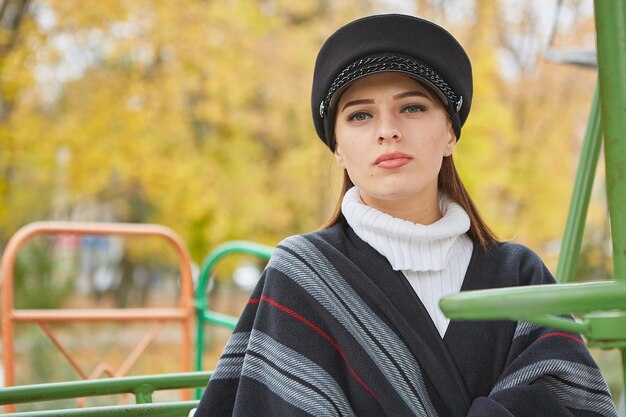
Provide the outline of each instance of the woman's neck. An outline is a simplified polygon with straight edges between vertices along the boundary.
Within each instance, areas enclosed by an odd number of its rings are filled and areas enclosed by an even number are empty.
[[[409,221],[416,224],[429,225],[434,223],[441,219],[442,215],[436,190],[432,196],[421,196],[418,198],[396,199],[391,200],[387,199],[378,199],[374,197],[366,195],[361,195],[362,201],[367,205],[391,216],[400,219]]]

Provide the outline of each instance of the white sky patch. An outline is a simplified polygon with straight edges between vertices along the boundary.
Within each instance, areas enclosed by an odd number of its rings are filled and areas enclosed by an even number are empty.
[[[411,0],[375,0],[373,7],[376,13],[397,13],[410,14],[415,15],[416,11],[415,1]]]
[[[33,12],[35,20],[42,31],[49,34],[48,42],[36,52],[34,71],[39,88],[45,99],[51,101],[57,98],[63,84],[80,78],[91,67],[106,59],[114,51],[119,40],[126,40],[140,37],[150,24],[150,19],[144,12],[125,21],[116,21],[103,28],[94,28],[76,32],[63,32],[58,26],[58,19],[53,8],[49,6],[45,0],[41,0],[33,4]],[[557,0],[502,0],[503,20],[512,26],[519,21],[524,10],[530,7],[536,20],[535,31],[511,35],[511,41],[516,50],[516,55],[522,57],[522,65],[509,50],[496,51],[502,75],[508,79],[514,79],[525,65],[532,65],[535,55],[547,49],[551,32],[554,24]],[[556,36],[567,44],[568,34],[572,33],[576,19],[587,18],[593,14],[593,0],[584,0],[578,9],[566,0],[558,16]],[[492,0],[447,0],[440,3],[444,6],[445,25],[450,27],[463,24],[474,17],[476,1],[494,1]],[[374,0],[374,9],[376,13],[403,13],[420,16],[416,0]],[[147,43],[130,51],[129,60],[148,66],[156,58],[154,48]],[[583,46],[593,47],[594,37],[590,36]]]
[[[53,9],[43,2],[37,2],[33,12],[35,20],[42,31],[48,34],[48,39],[45,45],[37,50],[34,71],[34,75],[37,82],[37,89],[45,101],[52,102],[58,98],[64,84],[81,78],[88,69],[105,60],[107,56],[114,52],[118,41],[140,37],[148,24],[144,15],[131,18],[127,21],[119,21],[113,22],[103,29],[94,28],[73,32],[62,32],[57,25],[57,17]],[[130,52],[129,58],[144,65],[150,64],[156,58],[152,46],[145,44]]]
[[[532,18],[535,22],[532,30],[525,33],[510,33],[509,38],[515,50],[515,55],[510,51],[503,48],[496,52],[499,62],[500,72],[505,79],[512,80],[519,76],[521,70],[532,71],[535,64],[535,55],[540,54],[545,54],[551,46],[550,41],[553,30],[558,44],[565,48],[581,48],[593,51],[594,47],[595,35],[590,36],[591,42],[587,40],[582,44],[577,44],[571,39],[577,23],[593,16],[593,0],[583,0],[579,8],[565,0],[557,14],[557,8],[558,0],[549,1],[539,0],[527,0],[521,2],[517,0],[503,0],[503,19],[513,26],[519,24],[525,10],[530,10],[533,14]]]
[[[447,5],[445,9],[446,17],[450,25],[460,25],[466,22],[469,17],[473,19],[475,12],[474,2],[470,1],[457,0],[455,1],[445,3]]]
[[[104,53],[105,38],[101,30],[93,29],[86,33],[71,35],[63,32],[49,36],[48,48],[37,52],[37,64],[34,71],[35,78],[38,84],[38,88],[42,93],[42,97],[49,102],[56,100],[62,89],[62,84],[81,78],[87,69],[103,59]],[[53,58],[56,54],[57,58]]]
[[[36,3],[31,7],[34,7],[34,16],[37,23],[40,28],[45,32],[49,31],[56,25],[57,21],[56,15],[52,9],[48,5],[43,2],[38,2],[40,3]]]

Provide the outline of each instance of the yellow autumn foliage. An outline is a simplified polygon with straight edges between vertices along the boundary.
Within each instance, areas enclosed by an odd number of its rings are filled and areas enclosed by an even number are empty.
[[[284,236],[316,229],[329,215],[338,191],[338,174],[331,155],[317,139],[311,122],[309,96],[314,57],[325,37],[344,22],[366,14],[394,9],[384,2],[358,1],[253,1],[147,0],[91,2],[72,0],[34,0],[11,51],[0,56],[0,95],[5,106],[0,113],[0,248],[18,227],[36,219],[110,220],[163,223],[181,233],[197,262],[214,246],[230,239],[250,239],[273,245]],[[581,138],[595,76],[592,72],[543,62],[540,51],[531,55],[534,68],[512,79],[504,76],[499,52],[503,47],[501,17],[504,2],[474,1],[471,19],[442,21],[446,15],[437,2],[415,1],[420,15],[437,20],[458,36],[467,49],[474,66],[475,93],[471,114],[456,151],[457,166],[485,217],[502,239],[516,239],[542,252],[562,236]]]

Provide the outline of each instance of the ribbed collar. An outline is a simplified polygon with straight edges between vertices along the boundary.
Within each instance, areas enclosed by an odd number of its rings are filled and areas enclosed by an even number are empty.
[[[352,187],[346,193],[343,199],[341,210],[349,225],[359,237],[387,258],[394,270],[431,271],[441,271],[447,267],[451,249],[459,236],[467,232],[470,226],[470,219],[464,209],[443,193],[440,194],[439,202],[442,218],[433,224],[423,225],[396,218],[364,204],[356,187]]]

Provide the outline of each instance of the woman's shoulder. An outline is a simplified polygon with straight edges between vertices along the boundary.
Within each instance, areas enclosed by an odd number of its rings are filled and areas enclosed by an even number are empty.
[[[316,273],[311,272],[323,270],[328,271],[333,269],[336,264],[341,262],[346,258],[337,248],[336,243],[342,240],[340,227],[333,227],[308,233],[289,236],[280,241],[273,252],[266,269],[269,279],[275,272],[292,277],[300,283],[305,282],[309,285],[313,282],[318,282]]]
[[[308,248],[314,247],[318,249],[329,247],[339,248],[345,244],[346,234],[343,226],[339,223],[328,228],[316,230],[308,233],[293,235],[285,238],[277,244],[277,248],[284,249],[294,252],[299,253]]]
[[[520,262],[541,263],[541,259],[537,253],[525,245],[519,243],[503,241],[504,242],[499,242],[492,247],[489,253],[489,256],[494,256],[503,259]]]
[[[494,265],[501,271],[518,277],[520,285],[554,282],[551,274],[538,254],[527,246],[513,242],[500,242],[491,247],[486,254],[489,262]]]

